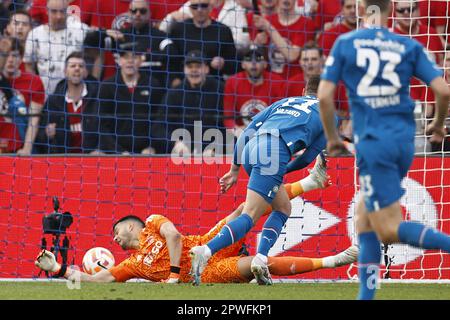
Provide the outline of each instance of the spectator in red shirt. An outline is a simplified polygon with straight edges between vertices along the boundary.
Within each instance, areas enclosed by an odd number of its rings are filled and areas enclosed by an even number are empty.
[[[436,30],[433,28],[423,24],[420,20],[421,14],[419,6],[417,2],[413,0],[404,0],[400,1],[396,1],[394,6],[395,16],[393,26],[394,32],[401,34],[408,35],[422,44],[429,52],[432,57],[438,65],[442,65],[443,59],[443,55],[444,49],[440,37],[436,34]]]
[[[269,58],[272,72],[276,72],[286,80],[291,77],[301,72],[300,66],[297,63],[301,48],[309,41],[314,41],[315,37],[315,28],[314,23],[311,19],[296,12],[296,0],[284,0],[279,2],[278,7],[277,14],[269,17],[267,19],[259,15],[254,15],[254,24],[256,28],[265,31],[264,33],[259,33],[255,39],[255,44],[260,45],[266,45],[269,41]]]
[[[270,16],[276,14],[278,2],[278,0],[260,0],[259,2],[259,6],[260,14],[263,16]]]
[[[302,96],[304,95],[303,91],[309,78],[314,75],[320,75],[322,71],[325,61],[322,48],[312,45],[308,45],[303,47],[300,54],[300,64],[303,72],[289,79],[286,88],[286,96]],[[338,114],[341,120],[340,131],[343,136],[347,137],[351,137],[351,125],[349,117],[349,110],[348,101],[344,85],[340,82],[335,94],[335,102],[337,106]]]
[[[394,32],[408,36],[420,42],[428,51],[432,59],[436,61],[437,64],[442,65],[444,51],[440,37],[436,33],[434,28],[424,25],[419,19],[422,15],[417,1],[409,0],[403,0],[401,1],[396,1],[394,7],[394,19],[393,26]],[[411,82],[410,93],[412,98],[422,102],[435,100],[431,90],[427,90],[425,85],[414,77]]]
[[[276,101],[284,97],[283,93],[284,81],[279,75],[267,71],[267,62],[263,48],[252,47],[244,56],[242,62],[242,67],[244,71],[238,73],[228,78],[225,84],[224,97],[224,125],[229,130],[233,130],[233,133],[237,138],[249,122],[249,117],[257,113]]]
[[[11,48],[2,71],[5,78],[10,82],[11,86],[20,96],[28,109],[28,113],[35,114],[40,114],[42,110],[45,98],[45,92],[43,83],[39,76],[19,70],[22,62],[24,52],[24,48],[19,40],[15,38],[9,38]],[[30,155],[32,152],[34,142],[38,131],[39,117],[35,116],[28,119],[28,125],[24,139],[22,148],[17,151],[17,154],[24,155]],[[14,126],[13,130],[18,130]]]
[[[67,0],[68,2],[67,15],[74,17],[87,25],[91,25],[93,18],[96,14],[97,0]],[[33,0],[29,9],[29,13],[33,20],[37,24],[48,24],[47,4],[47,0]]]
[[[319,30],[327,30],[327,25],[332,24],[336,16],[340,13],[342,1],[336,0],[331,1],[329,0],[314,0],[313,3],[318,1],[316,11],[314,15],[315,26]]]
[[[317,42],[320,47],[324,50],[324,55],[327,57],[332,47],[337,38],[342,34],[349,32],[355,29],[357,25],[356,4],[356,0],[341,0],[342,8],[342,22],[322,32],[319,37]]]
[[[446,42],[445,37],[446,33],[449,33],[450,29],[449,17],[450,15],[450,2],[447,0],[419,0],[418,2],[422,25],[429,26],[435,29],[438,35],[440,36],[444,46]]]
[[[318,75],[321,73],[322,69],[324,63],[323,52],[322,48],[313,45],[309,45],[302,48],[300,55],[299,63],[302,69],[302,73],[300,73],[290,78],[287,84],[287,96],[303,96],[303,91],[309,78],[313,75]]]
[[[258,5],[259,15],[266,18],[266,19],[270,16],[276,14],[277,10],[277,6],[278,0],[259,0]],[[248,11],[246,15],[248,24],[248,29],[251,41],[253,42],[258,34],[262,31],[255,27],[253,22],[255,13],[253,6],[252,8],[248,8]],[[264,33],[259,37],[267,37]]]

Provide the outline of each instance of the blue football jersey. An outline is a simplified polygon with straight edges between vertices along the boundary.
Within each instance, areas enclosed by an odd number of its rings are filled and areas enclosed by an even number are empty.
[[[414,103],[410,97],[409,90],[410,81],[412,77],[417,77],[428,85],[437,77],[442,76],[442,72],[430,58],[422,45],[414,40],[391,32],[385,27],[376,27],[354,31],[340,36],[334,45],[325,65],[321,78],[337,84],[341,79],[346,86],[351,110],[355,142],[369,135],[374,137],[396,135],[412,140],[415,132],[414,111]]]
[[[318,102],[317,98],[312,96],[305,96],[303,97],[292,97],[283,99],[276,102],[253,117],[252,121],[246,130],[252,129],[257,131],[256,134],[262,134],[268,132],[274,135],[278,135],[286,144],[292,153],[308,147],[320,140],[320,149],[325,148],[325,142],[322,124],[320,118]]]

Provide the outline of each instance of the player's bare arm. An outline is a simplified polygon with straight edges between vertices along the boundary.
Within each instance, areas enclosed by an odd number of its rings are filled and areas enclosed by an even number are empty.
[[[436,108],[435,117],[432,122],[428,125],[427,130],[427,134],[432,136],[430,139],[431,142],[435,142],[440,143],[444,139],[446,132],[444,124],[445,118],[447,117],[450,98],[450,90],[448,85],[442,77],[438,77],[432,81],[430,85],[436,97]]]
[[[171,272],[169,278],[164,281],[167,283],[178,283],[179,281],[180,266],[182,250],[182,236],[176,228],[172,222],[166,222],[161,225],[160,230],[160,234],[165,238],[169,253],[170,259],[171,268]]]
[[[327,150],[329,156],[338,156],[347,153],[347,150],[342,140],[339,136],[335,123],[335,119],[334,116],[336,111],[334,103],[334,97],[336,86],[333,82],[326,80],[321,80],[318,90],[318,96],[320,108],[320,114],[323,125],[325,135],[327,139]]]

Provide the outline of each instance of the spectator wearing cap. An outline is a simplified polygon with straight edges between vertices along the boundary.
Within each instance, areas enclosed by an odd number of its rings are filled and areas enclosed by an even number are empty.
[[[176,65],[169,63],[169,59],[176,55],[175,48],[172,41],[168,38],[167,34],[153,27],[150,20],[150,12],[148,0],[132,0],[129,5],[129,12],[131,25],[118,30],[110,29],[106,30],[102,29],[96,31],[90,32],[87,36],[85,43],[94,54],[96,59],[100,52],[100,48],[112,49],[116,47],[119,42],[136,42],[139,46],[138,50],[145,53],[145,59],[141,65],[141,69],[149,72],[151,76],[157,79],[165,89],[170,86],[170,80],[168,84],[166,81],[172,79],[166,75],[173,75],[171,66]]]
[[[90,153],[97,152],[99,127],[98,126],[98,87],[96,83],[91,81],[86,81],[87,73],[86,63],[82,52],[73,52],[66,58],[65,65],[65,79],[61,80],[56,87],[54,93],[49,96],[45,102],[43,115],[41,118],[39,134],[36,140],[35,147],[39,153]]]
[[[165,132],[164,137],[168,142],[172,140],[172,134],[178,129],[184,129],[189,133],[192,144],[184,137],[183,141],[176,139],[175,144],[171,142],[167,144],[167,148],[166,152],[172,152],[177,154],[196,153],[201,152],[195,148],[195,145],[202,145],[202,141],[194,141],[195,135],[195,125],[200,125],[194,121],[201,121],[202,136],[205,131],[209,129],[217,129],[224,133],[223,120],[222,121],[223,109],[223,84],[214,77],[208,76],[210,68],[201,52],[195,50],[188,53],[185,58],[184,67],[184,79],[182,83],[173,88],[169,89],[164,99],[165,108],[159,117],[160,124],[164,127]]]
[[[262,48],[252,47],[248,51],[243,57],[241,64],[244,71],[240,72],[235,75],[228,78],[225,84],[224,101],[224,123],[226,128],[232,131],[237,138],[247,125],[252,116],[261,111],[274,102],[284,97],[284,87],[285,83],[282,77],[267,70],[268,65],[264,50]]]
[[[28,35],[25,48],[24,63],[28,72],[37,72],[43,81],[46,90],[46,94],[52,94],[58,82],[65,77],[64,73],[65,61],[69,54],[75,51],[81,51],[85,36],[89,29],[87,25],[75,19],[67,19],[68,0],[47,0],[47,8],[49,20],[48,24],[41,25],[31,30]]]
[[[159,82],[147,72],[139,70],[146,52],[139,52],[135,42],[129,43],[119,43],[118,48],[118,61],[119,69],[115,76],[102,82],[99,95],[100,107],[100,127],[99,148],[101,152],[126,154],[137,153],[149,154],[154,152],[152,145],[152,126],[153,114],[157,112],[162,97],[164,93]]]
[[[201,51],[204,55],[210,68],[210,74],[219,77],[226,75],[231,75],[236,73],[237,59],[237,53],[232,33],[229,27],[217,21],[211,19],[210,14],[212,10],[211,0],[190,0],[190,10],[192,14],[192,19],[187,19],[181,22],[175,22],[169,30],[169,36],[174,43],[180,56],[184,57],[189,52],[195,50]]]

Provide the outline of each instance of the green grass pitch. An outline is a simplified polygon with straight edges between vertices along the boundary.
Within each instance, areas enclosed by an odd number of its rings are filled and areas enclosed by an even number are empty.
[[[0,300],[8,299],[21,300],[33,299],[94,300],[100,299],[125,300],[149,299],[154,300],[305,300],[354,300],[357,294],[358,288],[358,283],[277,283],[266,287],[253,284],[203,284],[197,288],[189,284],[172,285],[149,283],[127,283],[123,284],[115,283],[104,284],[82,283],[80,289],[69,289],[65,282],[0,282]],[[400,300],[450,300],[450,284],[414,284],[382,283],[381,288],[377,293],[377,299]]]

